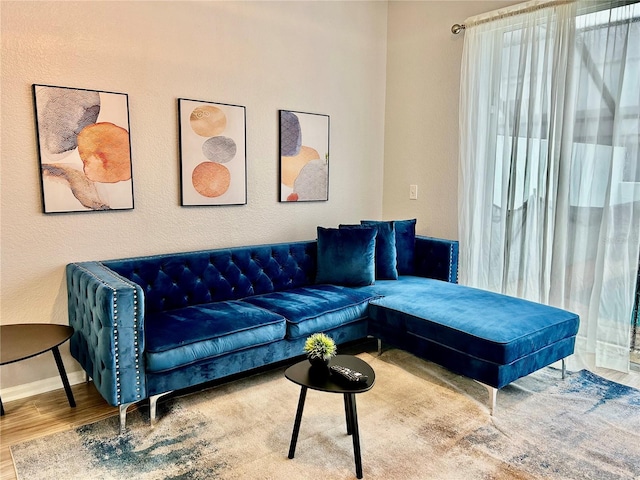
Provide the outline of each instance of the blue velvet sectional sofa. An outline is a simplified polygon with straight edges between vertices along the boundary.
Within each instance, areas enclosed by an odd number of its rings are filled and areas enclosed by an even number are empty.
[[[121,431],[125,427],[127,407],[149,398],[151,421],[155,420],[157,400],[166,393],[300,356],[307,335],[324,331],[340,344],[372,336],[481,382],[489,389],[493,414],[497,390],[510,382],[572,354],[579,318],[573,313],[457,284],[458,242],[415,235],[415,221],[394,222],[367,222],[363,225],[328,229],[318,228],[318,240],[231,248],[69,264],[67,270],[69,324],[75,329],[70,350],[107,402],[119,407]]]

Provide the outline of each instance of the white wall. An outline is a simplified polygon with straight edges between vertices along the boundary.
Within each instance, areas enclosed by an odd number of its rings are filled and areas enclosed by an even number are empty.
[[[388,40],[383,214],[385,219],[404,218],[417,218],[417,231],[422,234],[454,239],[458,238],[457,216],[458,138],[458,111],[461,61],[464,34],[454,35],[449,30],[454,23],[462,23],[468,17],[520,2],[516,1],[393,1],[389,2],[388,21]],[[409,200],[409,184],[418,184],[418,200]]]
[[[187,250],[316,238],[316,225],[329,226],[382,216],[382,186],[384,139],[387,2],[1,2],[2,59],[1,232],[0,324],[24,322],[67,323],[64,265],[70,262]],[[135,205],[135,210],[43,215],[31,85],[35,83],[128,93],[129,99]],[[177,131],[177,97],[245,105],[247,111],[248,205],[228,207],[179,207],[179,161]],[[330,195],[328,203],[278,204],[278,108],[327,114],[331,117]],[[53,359],[48,355],[2,367],[2,389],[57,376]],[[68,372],[79,369],[64,345],[62,351]]]

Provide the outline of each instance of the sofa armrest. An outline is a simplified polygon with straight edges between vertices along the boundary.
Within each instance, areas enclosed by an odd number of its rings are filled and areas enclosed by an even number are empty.
[[[142,289],[136,284],[122,277],[98,262],[69,263],[66,268],[67,279],[69,324],[75,329],[70,342],[71,353],[93,380],[97,389],[109,404],[117,406],[134,402],[146,398],[145,369],[143,352],[144,348],[144,295]]]
[[[458,241],[441,239],[417,235],[415,245],[415,275],[442,280],[453,283],[458,283],[458,259],[459,245]]]

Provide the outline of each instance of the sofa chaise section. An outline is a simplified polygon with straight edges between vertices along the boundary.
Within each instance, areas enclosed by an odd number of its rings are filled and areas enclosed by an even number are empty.
[[[407,282],[407,288],[401,293],[386,290],[384,297],[372,301],[370,305],[371,330],[382,339],[392,327],[390,342],[415,354],[482,383],[489,389],[491,410],[494,411],[497,390],[517,379],[564,358],[573,353],[579,322],[578,315],[561,309],[475,288],[427,279],[421,279],[417,282]]]

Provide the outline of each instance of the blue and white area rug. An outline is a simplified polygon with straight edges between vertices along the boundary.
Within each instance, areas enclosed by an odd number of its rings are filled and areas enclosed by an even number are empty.
[[[546,368],[499,391],[496,415],[489,416],[487,392],[482,386],[401,351],[388,350],[379,357],[365,353],[359,355],[377,371],[374,389],[357,397],[364,475],[366,479],[640,479],[640,392],[584,371],[569,374],[563,381],[558,370]],[[129,413],[127,433],[119,436],[117,417],[10,447],[19,480],[57,479],[155,479],[355,479],[352,440],[346,433],[342,396],[309,390],[295,458],[286,458],[300,389],[284,378],[282,368],[193,394],[169,399],[159,404],[159,422],[152,429],[148,423],[148,408]]]

